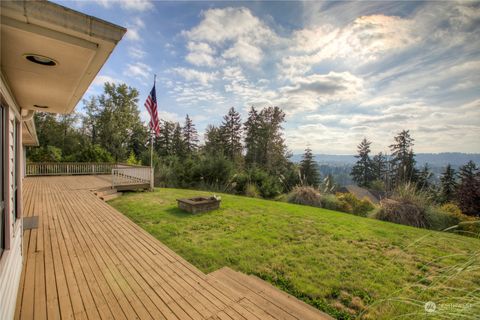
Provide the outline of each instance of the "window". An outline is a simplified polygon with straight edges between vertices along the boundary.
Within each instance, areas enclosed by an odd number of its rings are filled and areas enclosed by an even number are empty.
[[[13,218],[15,223],[18,217],[19,219],[18,200],[19,199],[18,192],[18,183],[20,171],[19,169],[20,159],[21,155],[19,153],[20,149],[18,143],[19,145],[19,123],[16,119],[13,124],[13,156],[14,158],[13,169]]]
[[[0,191],[0,257],[2,253],[5,246],[5,216],[6,218],[5,211],[5,184],[4,186],[6,176],[4,159],[7,147],[6,143],[5,128],[5,108],[2,106],[0,106],[0,139],[1,143],[0,158],[0,174],[1,178]]]

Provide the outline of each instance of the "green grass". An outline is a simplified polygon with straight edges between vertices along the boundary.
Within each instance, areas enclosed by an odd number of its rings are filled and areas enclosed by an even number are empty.
[[[390,319],[394,318],[421,319],[429,318],[442,319],[473,319],[480,314],[480,239],[414,228],[317,208],[272,201],[222,194],[222,205],[220,210],[193,216],[177,209],[175,199],[210,193],[200,191],[171,189],[156,189],[155,193],[129,193],[109,203],[180,255],[206,273],[225,266],[250,274],[255,274],[312,305],[338,318]],[[428,315],[424,310],[425,301],[434,301],[437,305],[437,311]]]

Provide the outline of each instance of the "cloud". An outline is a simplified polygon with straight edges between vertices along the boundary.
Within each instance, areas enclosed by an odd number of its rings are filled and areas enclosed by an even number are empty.
[[[142,19],[138,17],[134,17],[127,25],[127,29],[126,38],[127,39],[131,41],[139,41],[142,39],[140,35],[140,31],[145,28],[145,25]]]
[[[199,83],[205,86],[214,81],[217,79],[217,73],[212,73],[202,72],[197,70],[184,68],[182,67],[178,67],[180,68],[174,68],[170,71],[184,78],[185,80]]]
[[[265,20],[254,9],[240,8],[209,9],[202,12],[199,23],[181,33],[186,44],[185,62],[196,67],[182,65],[170,70],[172,76],[168,80],[168,92],[179,105],[216,116],[229,106],[236,106],[243,114],[251,106],[279,105],[287,113],[286,138],[289,145],[303,149],[307,142],[318,152],[337,153],[353,153],[359,141],[366,136],[374,141],[374,151],[383,151],[392,141],[394,135],[402,129],[410,129],[416,140],[416,151],[427,152],[480,150],[479,128],[480,110],[477,86],[480,80],[480,65],[478,45],[480,30],[480,7],[471,3],[430,2],[424,3],[336,2],[318,5],[320,9],[307,22],[299,18],[296,30],[285,24],[281,27],[271,19]],[[309,2],[300,6],[315,6]],[[459,145],[459,138],[466,143]]]
[[[153,9],[153,2],[150,0],[95,0],[93,1],[101,5],[106,8],[110,8],[120,6],[122,9],[130,11],[140,11],[142,12],[148,10]]]
[[[147,65],[146,64],[141,62],[136,62],[138,63],[128,64],[126,70],[124,71],[124,75],[128,76],[133,77],[139,80],[145,80],[151,77],[152,69],[152,68]]]
[[[253,42],[262,42],[263,40],[273,38],[275,35],[262,21],[253,15],[249,9],[243,7],[239,8],[234,8],[230,7],[222,9],[210,9],[202,12],[203,19],[199,25],[192,29],[183,33],[187,38],[196,41],[203,41],[216,44],[223,43],[227,41],[234,41],[240,38],[248,39]]]
[[[214,58],[215,50],[206,48],[204,44],[210,44],[221,50],[220,56],[226,59],[234,59],[247,64],[252,64],[256,65],[261,62],[263,55],[262,47],[274,43],[278,40],[278,36],[261,20],[252,14],[250,10],[244,7],[236,8],[229,7],[221,9],[210,9],[202,12],[202,21],[195,27],[189,30],[182,32],[183,36],[190,41],[188,45],[189,54],[187,56],[187,61],[197,65],[210,66],[214,66]]]
[[[275,100],[276,104],[283,106],[287,114],[291,114],[308,111],[314,111],[322,106],[330,103],[351,100],[358,100],[364,95],[364,80],[348,72],[344,72],[340,73],[331,71],[327,74],[314,74],[302,77],[298,76],[291,79],[291,84],[280,88],[279,91],[279,97]]]
[[[388,53],[397,51],[415,43],[418,39],[414,34],[414,24],[412,20],[402,18],[394,16],[381,15],[360,16],[351,23],[343,27],[335,27],[331,25],[322,25],[315,27],[298,30],[293,33],[291,47],[291,54],[283,58],[281,66],[285,74],[289,75],[309,72],[313,66],[327,60],[351,61],[358,64],[364,64],[374,61]]]
[[[249,108],[249,106],[263,107],[267,105],[273,105],[273,100],[277,97],[277,93],[267,88],[266,86],[259,83],[255,84],[249,80],[240,66],[239,65],[226,67],[224,68],[222,78],[224,85],[224,89],[226,93],[231,95],[231,99],[232,103]]]
[[[211,46],[204,42],[188,42],[187,48],[189,52],[186,57],[186,60],[192,64],[198,66],[206,66],[211,67],[216,65],[216,60],[214,56],[215,55],[215,51]]]
[[[337,94],[353,96],[361,92],[363,84],[363,80],[355,76],[348,72],[336,73],[338,72],[330,72],[327,74],[315,74],[304,77],[298,77],[292,81],[296,84],[292,87],[286,87],[284,90],[289,93],[311,93],[315,95],[321,96]]]
[[[227,59],[237,59],[242,62],[255,65],[259,64],[263,57],[263,54],[261,49],[252,45],[247,42],[243,40],[239,40],[230,48],[223,53],[222,56]]]
[[[129,46],[127,50],[129,55],[130,56],[137,59],[141,59],[145,57],[146,56],[146,52],[140,48],[138,47],[131,46],[130,48]]]
[[[112,77],[107,75],[98,75],[94,80],[92,83],[92,85],[97,86],[103,86],[105,82],[115,83],[117,84],[123,82],[117,78]]]

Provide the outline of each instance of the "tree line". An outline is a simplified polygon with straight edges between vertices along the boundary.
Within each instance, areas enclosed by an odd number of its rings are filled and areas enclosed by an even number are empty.
[[[157,169],[156,181],[160,185],[178,187],[194,187],[241,193],[249,192],[262,197],[273,197],[288,190],[299,182],[298,167],[289,160],[290,154],[287,149],[283,135],[283,125],[285,121],[285,114],[279,107],[269,106],[262,109],[250,108],[247,118],[243,122],[238,111],[234,107],[230,108],[219,125],[209,125],[205,133],[205,143],[201,145],[197,130],[191,118],[187,114],[183,123],[161,120],[159,136],[154,138],[154,164]],[[48,113],[35,113],[35,119],[40,143],[40,147],[29,148],[27,156],[29,161],[40,162],[52,161],[89,162],[123,162],[150,165],[149,134],[147,127],[142,123],[138,106],[139,93],[136,89],[123,84],[105,83],[103,93],[84,101],[84,114],[57,115]]]
[[[391,154],[388,156],[380,152],[372,157],[370,147],[371,143],[368,139],[364,138],[357,147],[357,162],[353,167],[351,173],[353,179],[359,186],[388,192],[406,184],[415,184],[417,188],[429,194],[433,201],[440,204],[450,203],[456,203],[466,215],[480,215],[480,170],[472,160],[460,167],[457,173],[449,163],[441,175],[439,184],[432,183],[432,173],[427,163],[420,170],[416,165],[415,154],[413,150],[414,140],[411,136],[409,130],[403,130],[394,137],[394,143],[389,146]]]

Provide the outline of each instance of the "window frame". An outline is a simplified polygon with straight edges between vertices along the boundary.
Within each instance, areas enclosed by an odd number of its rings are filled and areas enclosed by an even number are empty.
[[[7,236],[9,233],[7,228],[8,226],[8,187],[9,189],[8,180],[8,174],[7,170],[8,166],[8,150],[9,146],[8,141],[8,115],[7,108],[0,100],[0,123],[0,139],[2,142],[2,146],[0,152],[0,175],[2,179],[2,183],[0,191],[1,195],[0,200],[0,257],[3,255],[4,251],[8,249],[7,246]]]

